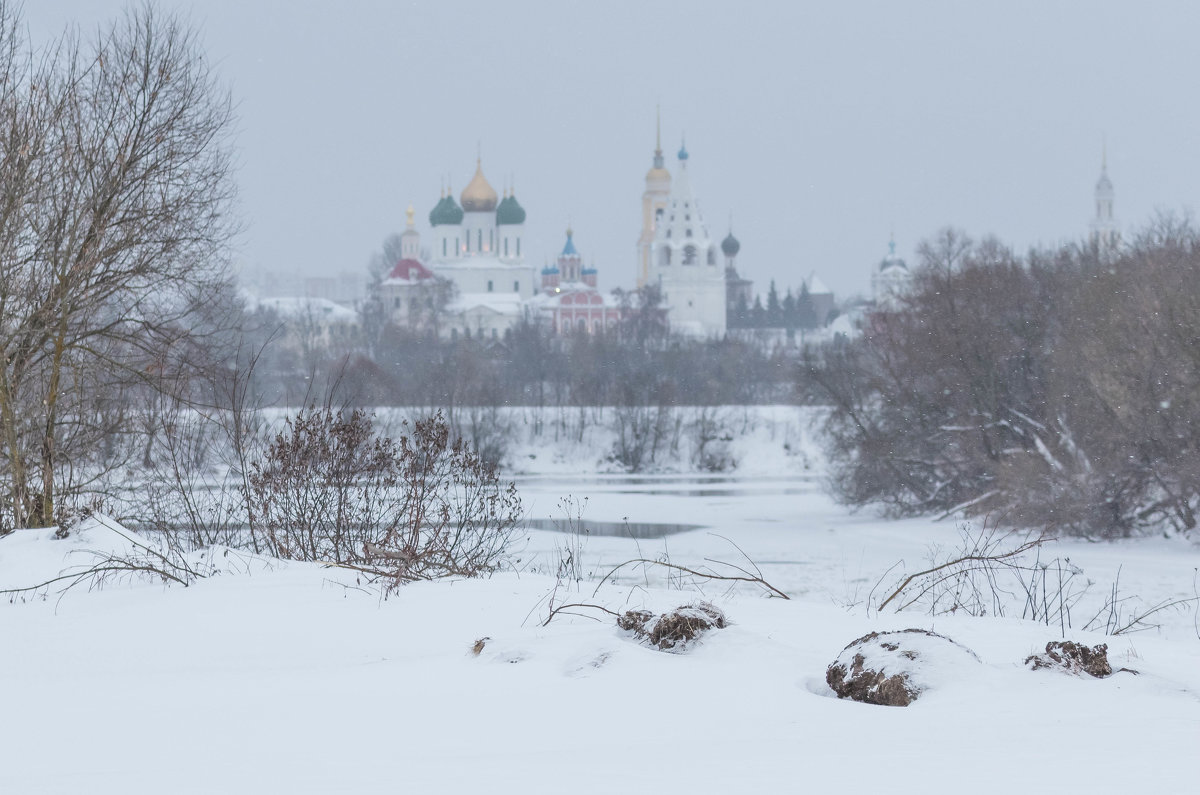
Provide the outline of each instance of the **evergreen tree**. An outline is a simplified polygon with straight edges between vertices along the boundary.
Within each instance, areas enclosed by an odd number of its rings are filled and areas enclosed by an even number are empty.
[[[796,329],[796,316],[797,302],[790,288],[789,288],[782,303],[782,324],[786,329],[791,330]]]
[[[796,303],[796,327],[807,330],[816,328],[818,325],[818,320],[813,301],[806,285],[802,285],[800,293]]]
[[[769,290],[766,311],[766,326],[776,328],[782,326],[782,311],[776,287],[774,280],[771,280]]]
[[[761,297],[756,295],[754,305],[751,311],[751,320],[750,327],[755,328],[763,328],[767,326],[767,310],[762,306]]]

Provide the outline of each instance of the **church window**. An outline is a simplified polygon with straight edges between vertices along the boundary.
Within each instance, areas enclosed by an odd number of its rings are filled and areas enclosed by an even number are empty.
[[[509,253],[508,250],[509,249],[508,242],[509,242],[507,237],[505,237],[503,246],[504,252],[504,256],[507,257]]]
[[[482,230],[477,230],[477,251],[481,251],[483,247],[482,244]]]
[[[716,255],[716,248],[709,248],[707,256],[707,265],[716,265],[717,260]]]
[[[513,286],[513,291],[518,293],[520,292],[519,281],[514,281]]]
[[[519,257],[521,256],[520,245],[520,239],[519,236],[516,240],[516,256]]]
[[[661,221],[664,214],[663,208],[658,208],[655,214],[655,218],[656,222]]]
[[[492,280],[488,280],[487,285],[487,292],[493,292],[493,282]]]
[[[394,300],[394,307],[396,308],[400,308],[401,306],[401,300],[398,296]]]
[[[693,234],[692,229],[688,228],[686,231],[686,236],[691,238]]]
[[[666,237],[669,238],[672,236],[672,231],[669,227],[667,230]]]
[[[442,241],[443,244],[442,249],[442,255],[444,258],[447,254],[447,245],[448,241],[445,237]]]
[[[684,248],[683,259],[683,265],[691,265],[696,263],[697,254],[697,250],[695,246],[689,245]]]
[[[690,214],[686,215],[685,216],[685,221],[690,221]]]
[[[662,248],[661,261],[661,265],[670,265],[671,261],[671,249],[665,246]]]
[[[451,328],[451,341],[457,341],[458,337],[458,328]]]

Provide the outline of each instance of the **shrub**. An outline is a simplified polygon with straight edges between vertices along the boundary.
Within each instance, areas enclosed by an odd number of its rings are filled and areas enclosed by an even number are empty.
[[[361,410],[346,413],[312,408],[300,411],[272,441],[261,460],[252,464],[247,493],[253,532],[273,555],[286,559],[321,560],[350,565],[387,578],[392,584],[447,575],[479,576],[498,569],[522,512],[514,483],[501,484],[494,467],[487,464],[461,439],[453,439],[441,414],[404,425],[405,432],[397,440],[376,434],[371,417]]]

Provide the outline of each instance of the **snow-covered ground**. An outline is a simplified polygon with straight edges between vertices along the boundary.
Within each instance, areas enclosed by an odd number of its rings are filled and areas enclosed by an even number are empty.
[[[1113,667],[1137,669],[1100,680],[1025,669],[1022,660],[1063,635],[1060,628],[1022,619],[1015,601],[1001,618],[867,610],[883,589],[960,544],[955,521],[889,521],[839,508],[820,492],[810,456],[797,454],[793,432],[758,438],[736,476],[599,474],[596,456],[538,456],[518,481],[530,517],[615,523],[658,522],[699,527],[655,540],[529,531],[514,570],[481,581],[444,581],[409,585],[386,599],[346,571],[216,552],[210,562],[223,572],[187,588],[127,580],[0,605],[0,793],[551,792],[919,792],[1194,793],[1200,791],[1200,649],[1194,604],[1154,615],[1158,629],[1114,637],[1078,629],[1102,607],[1117,573],[1126,611],[1194,596],[1200,547],[1185,538],[1155,538],[1110,544],[1064,541],[1042,549],[1043,558],[1068,558],[1093,584],[1075,606],[1067,636],[1090,644],[1107,642]],[[973,650],[983,663],[948,677],[906,709],[839,701],[825,685],[825,669],[849,642],[871,630],[930,628]],[[725,611],[732,623],[679,655],[645,648],[604,620],[562,615],[543,627],[551,599],[663,610],[706,597]],[[38,582],[88,558],[81,550],[118,548],[127,542],[95,523],[69,540],[54,540],[51,531],[25,530],[0,539],[0,589]],[[595,580],[625,559],[644,556],[695,567],[707,558],[744,564],[743,551],[790,601],[630,568],[596,592]],[[567,553],[584,582],[554,577]]]

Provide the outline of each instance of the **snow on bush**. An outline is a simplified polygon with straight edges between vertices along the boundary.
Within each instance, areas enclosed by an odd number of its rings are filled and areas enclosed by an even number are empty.
[[[972,651],[939,634],[920,629],[907,629],[895,632],[873,632],[850,643],[827,669],[826,681],[838,696],[866,703],[893,706],[907,706],[927,690],[954,676],[964,668],[979,663],[979,659]]]

